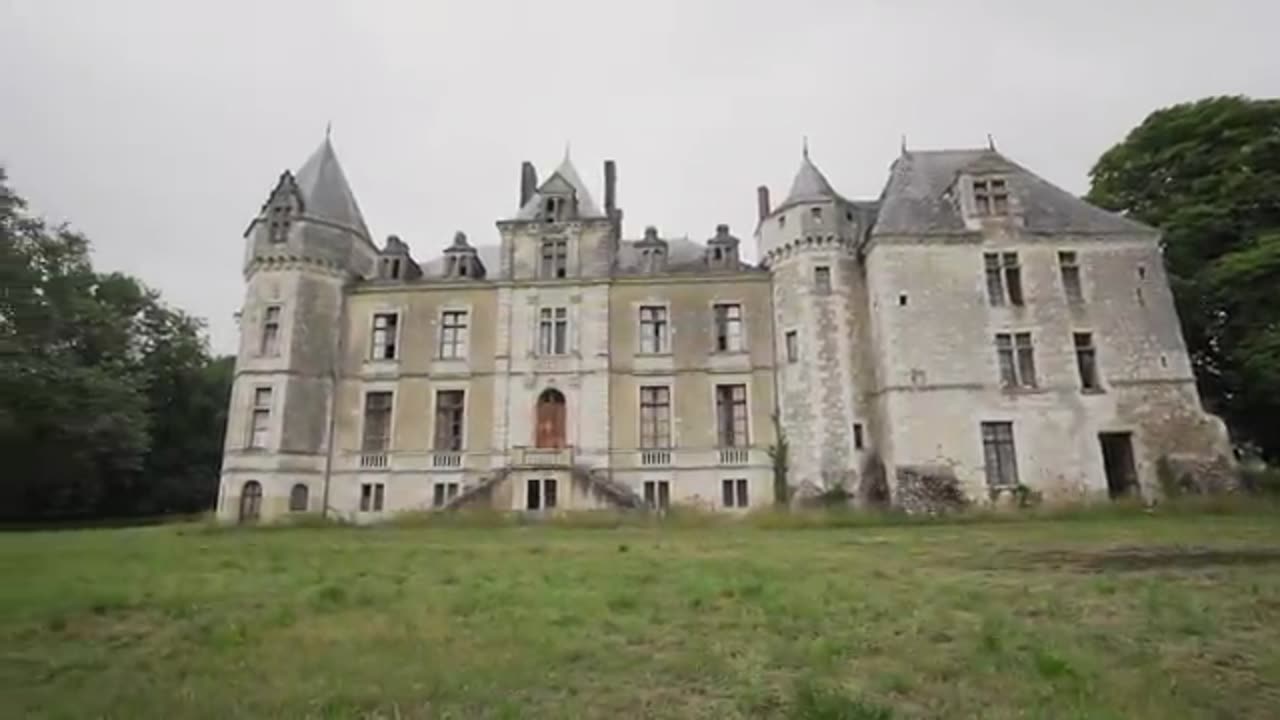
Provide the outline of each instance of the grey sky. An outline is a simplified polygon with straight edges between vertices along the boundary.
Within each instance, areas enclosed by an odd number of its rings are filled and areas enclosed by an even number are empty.
[[[241,301],[242,232],[283,169],[296,169],[322,139],[326,122],[376,242],[398,233],[422,260],[435,255],[459,228],[480,244],[497,241],[494,220],[515,210],[520,160],[531,159],[545,178],[571,140],[574,161],[599,198],[601,160],[615,158],[628,237],[654,223],[666,234],[706,239],[720,221],[749,239],[758,183],[784,193],[799,162],[801,137],[808,134],[814,158],[840,192],[857,198],[877,195],[904,133],[915,148],[980,146],[991,132],[1003,152],[1071,191],[1084,192],[1094,159],[1155,107],[1214,94],[1280,95],[1280,2],[1270,0],[860,1],[546,0],[542,2],[266,0],[0,0],[0,158],[17,190],[50,218],[69,221],[92,239],[99,268],[127,270],[163,292],[168,301],[209,320],[215,351],[235,349],[233,313]]]

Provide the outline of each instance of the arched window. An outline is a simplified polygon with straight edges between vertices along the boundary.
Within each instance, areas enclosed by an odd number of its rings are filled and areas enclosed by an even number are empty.
[[[294,485],[291,490],[290,496],[289,507],[289,512],[307,512],[309,503],[309,489],[307,485],[299,483]]]
[[[549,388],[542,393],[537,401],[536,416],[536,446],[540,448],[562,448],[566,446],[565,440],[566,430],[566,403],[564,395],[554,388]]]
[[[253,522],[259,519],[260,515],[262,496],[262,486],[258,481],[249,480],[243,486],[240,498],[239,519],[241,523]]]

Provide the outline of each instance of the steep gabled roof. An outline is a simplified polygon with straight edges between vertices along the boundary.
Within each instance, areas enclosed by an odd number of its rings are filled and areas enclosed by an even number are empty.
[[[1158,231],[1145,225],[1094,206],[1056,186],[991,149],[952,150],[904,152],[894,163],[881,197],[880,208],[873,235],[928,234],[951,234],[968,232],[954,195],[957,190],[955,184],[961,174],[1000,173],[1007,181],[1009,190],[1020,209],[1026,231],[1041,233],[1118,234],[1150,234]]]
[[[304,203],[303,214],[353,229],[368,239],[370,235],[353,193],[342,169],[330,140],[327,136],[324,141],[296,173],[295,181]]]
[[[804,152],[801,165],[794,179],[787,197],[779,207],[784,207],[799,203],[830,200],[840,198],[839,194],[835,192],[830,183],[811,160],[806,147]]]
[[[577,198],[578,216],[584,218],[601,218],[605,216],[596,204],[569,157],[567,152],[560,166],[543,182],[519,211],[514,219],[521,220],[536,220],[543,201],[548,193],[553,194],[564,191],[566,185],[573,191]]]

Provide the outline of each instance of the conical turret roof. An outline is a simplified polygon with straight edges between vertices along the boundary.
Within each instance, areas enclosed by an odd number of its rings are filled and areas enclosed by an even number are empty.
[[[296,173],[295,180],[303,201],[303,215],[312,217],[350,228],[369,239],[369,232],[352,191],[339,162],[330,139],[327,137]]]
[[[782,205],[789,205],[800,203],[834,199],[839,197],[823,174],[810,159],[807,147],[804,151],[801,165],[794,179],[790,190]]]

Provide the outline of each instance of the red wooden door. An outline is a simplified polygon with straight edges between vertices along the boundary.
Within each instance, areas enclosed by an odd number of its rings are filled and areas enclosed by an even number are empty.
[[[536,411],[536,446],[540,448],[565,448],[566,407],[565,398],[558,390],[548,389],[541,394],[538,401]]]

